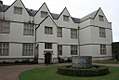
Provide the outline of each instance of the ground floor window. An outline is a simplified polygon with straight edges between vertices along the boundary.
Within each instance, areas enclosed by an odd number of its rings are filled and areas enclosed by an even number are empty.
[[[71,55],[77,55],[78,53],[77,54],[78,49],[77,51],[77,46],[75,45],[71,45]]]
[[[2,42],[2,44],[0,41],[0,56],[8,56],[9,54],[9,43]]]
[[[33,44],[31,43],[24,43],[23,46],[23,56],[33,56]]]
[[[52,43],[45,43],[45,49],[52,49]]]
[[[106,55],[106,45],[105,44],[101,44],[100,47],[100,54],[102,55]]]
[[[58,55],[62,55],[62,45],[58,45]]]

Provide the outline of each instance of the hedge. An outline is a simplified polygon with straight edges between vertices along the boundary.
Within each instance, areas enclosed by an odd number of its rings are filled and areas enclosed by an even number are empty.
[[[109,73],[109,67],[103,66],[101,66],[93,65],[93,67],[89,69],[77,69],[73,68],[70,66],[63,66],[58,68],[57,73],[64,75],[73,76],[82,76],[80,77],[89,76],[100,76],[105,75]]]

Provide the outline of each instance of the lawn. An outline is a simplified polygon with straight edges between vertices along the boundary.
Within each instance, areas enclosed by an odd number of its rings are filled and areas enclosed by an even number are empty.
[[[110,67],[110,74],[104,76],[92,77],[74,77],[61,75],[56,73],[57,69],[57,67],[48,67],[46,68],[37,68],[23,72],[19,75],[20,80],[119,80],[119,68],[114,67]]]
[[[104,60],[102,61],[96,61],[97,63],[108,64],[119,64],[119,61],[111,60]]]

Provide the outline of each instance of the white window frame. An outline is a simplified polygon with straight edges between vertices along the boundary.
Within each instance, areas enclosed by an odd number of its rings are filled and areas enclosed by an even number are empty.
[[[45,30],[44,28],[45,32],[45,34],[53,34],[53,27],[51,27],[45,26]]]
[[[78,49],[77,45],[71,45],[71,55],[78,55]]]
[[[62,37],[62,27],[58,27],[57,30],[57,37]]]
[[[21,7],[14,6],[14,14],[17,14],[22,15],[23,11],[23,8]]]
[[[42,11],[41,12],[41,18],[46,18],[48,14],[48,12]]]
[[[106,45],[104,44],[100,44],[100,55],[106,55]]]
[[[34,44],[32,43],[23,43],[23,51],[22,55],[25,56],[33,56],[33,51],[34,53],[33,49],[34,51]]]
[[[24,23],[24,35],[34,35],[34,25],[30,23]]]
[[[78,37],[77,33],[77,29],[71,29],[71,38],[77,39],[78,38],[77,35]]]
[[[99,36],[105,38],[106,36],[106,32],[105,28],[101,27],[99,27]]]
[[[0,56],[9,56],[9,43],[4,42],[0,42]]]
[[[0,33],[9,34],[10,32],[10,21],[4,21],[0,20]]]
[[[69,22],[69,16],[65,15],[63,15],[63,21]]]

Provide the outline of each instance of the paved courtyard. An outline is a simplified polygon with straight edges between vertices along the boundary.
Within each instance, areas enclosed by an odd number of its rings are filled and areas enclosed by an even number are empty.
[[[60,64],[56,64],[48,65],[43,64],[31,65],[21,65],[7,66],[0,66],[0,80],[19,80],[19,74],[24,71],[27,70],[37,67],[42,67],[55,66],[67,65],[70,63],[64,63]],[[119,67],[119,64],[103,64],[93,63],[96,64],[101,65],[112,66]]]

